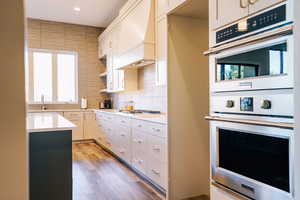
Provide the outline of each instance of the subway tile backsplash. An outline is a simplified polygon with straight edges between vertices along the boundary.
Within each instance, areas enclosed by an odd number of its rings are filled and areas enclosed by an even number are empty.
[[[112,99],[113,97],[114,107],[117,109],[121,109],[126,102],[133,101],[134,103],[135,109],[152,110],[160,111],[163,113],[167,113],[167,86],[156,86],[155,81],[155,65],[150,65],[152,66],[147,66],[139,70],[139,90],[134,92],[129,92],[123,93],[113,94]]]

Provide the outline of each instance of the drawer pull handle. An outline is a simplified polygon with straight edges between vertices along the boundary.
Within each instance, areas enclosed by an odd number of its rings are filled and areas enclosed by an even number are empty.
[[[153,128],[153,131],[160,132],[162,131],[159,129],[158,129]]]
[[[138,163],[141,164],[143,163],[143,160],[139,160]]]
[[[122,119],[121,123],[125,123],[124,119],[123,121]]]
[[[156,151],[160,152],[160,148],[158,147],[153,147],[153,150]]]
[[[124,154],[126,152],[124,151],[120,151],[121,154]]]
[[[160,175],[160,172],[156,171],[157,170],[152,169],[152,172],[157,175]]]
[[[141,140],[139,140],[138,143],[141,144],[144,142]]]
[[[141,126],[143,125],[138,125],[139,128],[143,127]]]
[[[121,134],[122,138],[123,137],[127,136],[125,134]]]

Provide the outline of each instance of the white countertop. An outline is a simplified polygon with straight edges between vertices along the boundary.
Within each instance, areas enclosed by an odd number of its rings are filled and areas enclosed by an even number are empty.
[[[129,117],[133,119],[142,120],[156,123],[167,124],[167,115],[163,114],[147,114],[149,113],[136,114],[124,113],[117,111],[119,110],[109,109],[105,109],[101,110],[95,110],[96,112],[100,112],[109,113],[122,116]]]
[[[75,128],[76,128],[76,126],[62,116],[57,113],[53,112],[42,112],[44,113],[38,112],[40,113],[28,113],[27,116],[27,132],[31,133],[32,132],[41,132],[54,131],[71,130]]]
[[[26,112],[31,113],[40,113],[55,112],[91,112],[95,110],[93,109],[48,109],[46,110],[29,110]]]

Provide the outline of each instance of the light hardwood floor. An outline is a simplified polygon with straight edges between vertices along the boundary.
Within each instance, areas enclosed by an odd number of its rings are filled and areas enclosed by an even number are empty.
[[[79,144],[73,144],[73,200],[163,200],[152,188],[142,181],[139,177],[124,166],[109,154],[93,143],[83,143]]]

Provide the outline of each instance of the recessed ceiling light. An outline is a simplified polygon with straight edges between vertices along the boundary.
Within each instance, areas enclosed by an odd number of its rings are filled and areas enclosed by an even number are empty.
[[[81,10],[80,7],[74,7],[74,11],[80,12],[79,11]]]

